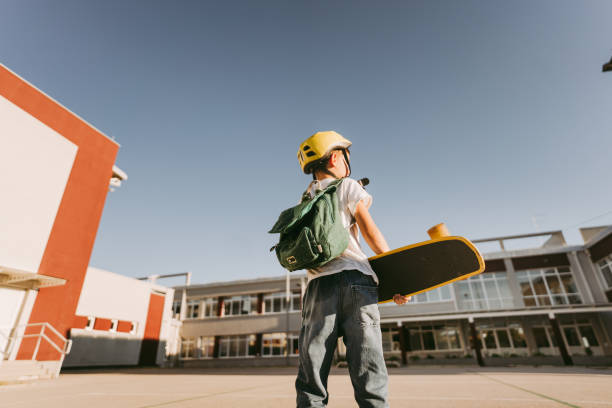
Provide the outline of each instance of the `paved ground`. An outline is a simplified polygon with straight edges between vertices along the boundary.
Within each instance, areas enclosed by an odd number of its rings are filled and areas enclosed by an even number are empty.
[[[223,369],[152,369],[76,371],[63,374],[56,380],[27,384],[0,386],[0,408],[44,407],[49,408],[99,408],[150,407],[185,408],[192,407],[229,408],[240,407],[271,408],[295,406],[294,384],[296,368]],[[612,408],[612,369],[560,368],[440,368],[390,368],[390,407],[476,407],[480,408],[499,407],[575,407]],[[330,408],[356,407],[353,397],[351,384],[346,369],[334,369],[329,380]]]

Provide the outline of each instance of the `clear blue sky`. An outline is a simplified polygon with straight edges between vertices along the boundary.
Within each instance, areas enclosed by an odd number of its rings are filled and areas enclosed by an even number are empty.
[[[90,264],[129,276],[193,271],[195,283],[284,274],[268,250],[277,238],[266,233],[281,210],[294,204],[310,179],[300,173],[296,158],[297,144],[317,130],[334,129],[353,141],[352,159],[355,178],[369,176],[374,203],[371,212],[393,248],[426,239],[427,228],[443,220],[454,234],[477,238],[564,228],[570,242],[580,242],[576,224],[612,210],[612,73],[601,74],[601,65],[612,56],[611,1],[292,1],[59,1],[3,0],[0,16],[0,61],[122,144],[116,163],[129,174],[129,180],[108,198]],[[582,225],[612,223],[612,213]]]

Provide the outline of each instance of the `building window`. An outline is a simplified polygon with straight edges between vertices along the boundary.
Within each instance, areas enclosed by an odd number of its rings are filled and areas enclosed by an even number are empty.
[[[244,315],[255,314],[257,313],[257,295],[243,295],[241,296],[235,296],[229,297],[224,299],[224,316]]]
[[[218,299],[216,298],[206,298],[202,300],[202,304],[203,312],[202,317],[205,318],[217,317],[217,309]]]
[[[563,340],[569,349],[570,353],[574,353],[584,351],[593,347],[599,348],[600,343],[594,331],[591,323],[588,318],[571,318],[563,317],[559,319],[559,323]],[[532,328],[538,349],[557,348],[557,342],[551,327],[546,323],[540,323],[542,324]],[[602,350],[596,349],[593,353],[600,354]],[[558,354],[557,350],[552,350],[552,354]]]
[[[550,268],[520,271],[516,273],[521,289],[525,305],[528,307],[571,304],[580,304],[582,302],[569,267],[558,267],[556,268]]]
[[[608,288],[612,288],[612,254],[606,257],[597,263],[600,271]]]
[[[180,315],[181,305],[181,300],[176,300],[174,302],[173,300],[172,310],[173,312],[173,316],[177,316]]]
[[[284,356],[286,352],[286,333],[266,333],[262,335],[262,346],[261,355],[265,357],[280,356]]]
[[[462,350],[458,326],[436,325],[425,325],[407,328],[411,351],[444,350],[453,351]]]
[[[559,322],[561,329],[566,341],[567,345],[571,347],[582,347],[587,348],[599,346],[599,342],[595,334],[589,319],[585,318],[580,318],[576,319],[572,318],[560,318]]]
[[[397,351],[401,351],[399,336],[399,332],[400,328],[396,326],[397,327],[381,327],[383,351],[388,352]]]
[[[452,301],[451,288],[448,284],[435,289],[413,296],[411,302],[414,303],[420,303],[441,302]],[[391,302],[387,302],[390,304],[395,304]]]
[[[554,335],[550,326],[543,326],[541,327],[533,327],[532,330],[535,339],[536,345],[539,349],[546,348],[550,348],[557,347],[556,339],[555,339]]]
[[[200,304],[201,300],[197,299],[198,300],[188,300],[186,303],[186,314],[185,318],[188,319],[194,319],[199,318]]]
[[[299,334],[291,333],[290,332],[289,336],[290,356],[295,356],[299,355]]]
[[[459,309],[464,310],[509,308],[513,306],[513,299],[508,284],[507,276],[505,272],[496,272],[494,273],[483,273],[472,277],[466,280],[455,283],[457,290],[457,301]]]
[[[268,314],[277,313],[281,313],[286,312],[287,308],[286,307],[286,292],[278,292],[276,293],[265,294],[263,298],[264,304],[263,313]],[[291,293],[290,304],[291,306],[290,311],[292,312],[301,310],[301,294],[298,292],[294,293]]]
[[[195,339],[191,337],[189,338],[181,338],[181,342],[180,357],[183,358],[194,358],[195,356]]]
[[[505,351],[509,352],[516,351],[522,351],[517,349],[525,349],[527,348],[523,327],[518,323],[513,323],[507,324],[504,322],[497,322],[492,324],[480,324],[477,326],[483,349],[492,353]]]
[[[287,343],[285,340],[287,337],[286,333],[263,333],[262,337],[261,354],[263,357],[286,356],[286,349]],[[290,333],[288,337],[289,351],[289,356],[297,356],[299,353],[299,334],[294,333]]]
[[[255,347],[256,339],[256,335],[240,335],[238,336],[221,336],[219,342],[219,358],[227,358],[246,357],[255,356],[256,352]]]
[[[214,358],[214,336],[203,336],[199,338],[199,356],[202,358]]]

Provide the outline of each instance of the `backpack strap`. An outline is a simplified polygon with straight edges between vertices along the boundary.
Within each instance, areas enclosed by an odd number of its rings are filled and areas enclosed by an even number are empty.
[[[306,190],[302,193],[302,197],[301,198],[300,203],[304,203],[303,202],[311,199],[315,197],[311,196],[309,192],[313,184],[321,182],[318,180],[314,180],[309,183],[309,184]],[[341,178],[333,181],[324,189],[319,191],[327,192],[330,189],[334,187],[337,188],[344,179],[345,178]]]

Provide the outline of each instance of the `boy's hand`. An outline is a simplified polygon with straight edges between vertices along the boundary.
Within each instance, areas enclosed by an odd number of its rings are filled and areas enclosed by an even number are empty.
[[[396,304],[401,305],[406,303],[410,301],[412,297],[408,296],[404,296],[399,294],[395,294],[393,297],[393,300]]]

